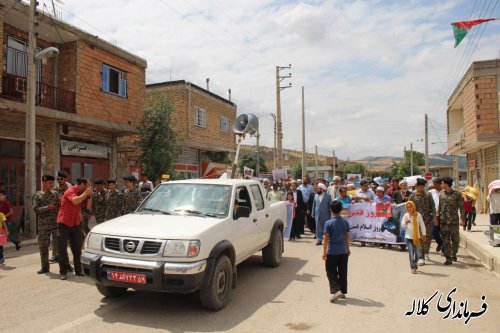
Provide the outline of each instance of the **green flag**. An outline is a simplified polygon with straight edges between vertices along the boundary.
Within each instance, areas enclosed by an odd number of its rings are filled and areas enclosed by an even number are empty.
[[[456,48],[463,39],[464,39],[468,32],[473,26],[478,25],[482,23],[494,20],[496,20],[496,18],[491,18],[487,19],[480,19],[468,21],[459,22],[455,22],[451,23],[453,30],[455,39],[455,43],[454,47]]]

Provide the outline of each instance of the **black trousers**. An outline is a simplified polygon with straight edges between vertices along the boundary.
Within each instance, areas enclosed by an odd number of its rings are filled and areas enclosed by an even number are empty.
[[[347,294],[347,282],[348,260],[348,254],[339,254],[337,255],[328,255],[325,263],[325,267],[327,275],[329,281],[330,293],[334,294],[340,290],[343,294]]]
[[[69,227],[61,223],[58,223],[58,235],[59,257],[59,262],[60,274],[66,274],[69,265],[69,261],[67,249],[68,239],[70,242],[70,246],[73,258],[75,273],[79,273],[82,272],[81,263],[81,255],[84,238],[84,234],[80,226]]]

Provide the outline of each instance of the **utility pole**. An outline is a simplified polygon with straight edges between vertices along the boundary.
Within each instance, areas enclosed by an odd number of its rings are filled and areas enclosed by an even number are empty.
[[[453,170],[454,188],[455,190],[459,190],[459,169],[458,171],[459,166],[458,155],[453,155]]]
[[[256,170],[255,169],[256,175],[254,176],[258,177],[260,173],[260,147],[259,142],[260,134],[258,129],[256,135],[256,144],[257,148],[256,151],[257,155]]]
[[[319,179],[318,178],[318,148],[316,144],[315,146],[315,180]]]
[[[428,117],[426,113],[425,115],[425,173],[428,173],[429,171],[429,158],[428,143],[429,145],[428,138]]]
[[[284,69],[291,69],[291,64],[288,66],[276,66],[276,89],[277,103],[276,122],[277,132],[276,130],[277,150],[277,168],[281,169],[283,166],[283,158],[282,141],[283,135],[282,131],[281,110],[281,106],[280,95],[281,91],[292,86],[291,82],[290,84],[285,86],[281,86],[281,83],[284,79],[291,78],[292,74],[290,73],[284,76],[280,76],[280,71]]]
[[[410,175],[413,176],[413,144],[411,141],[410,146],[410,166],[411,170],[410,171]]]
[[[305,105],[304,86],[302,86],[302,179],[307,175],[306,171],[305,154],[306,156],[305,147]]]
[[[273,169],[274,171],[277,167],[277,152],[276,147],[277,139],[276,141],[277,133],[277,127],[276,116],[274,113],[270,113],[270,116],[273,118],[274,122],[274,132],[273,130],[274,136],[274,140],[273,159]]]
[[[335,150],[333,150],[332,152],[333,158],[332,169],[333,173],[332,176],[332,180],[333,182],[333,177],[335,177],[336,173],[336,161]]]
[[[36,142],[35,128],[36,124],[35,99],[36,99],[36,73],[35,54],[36,42],[35,21],[37,2],[36,0],[30,0],[29,20],[28,57],[27,93],[26,131],[25,154],[25,201],[25,223],[29,221],[28,227],[28,231],[32,237],[36,237],[36,219],[32,203],[32,198],[36,190],[36,156],[35,152]]]

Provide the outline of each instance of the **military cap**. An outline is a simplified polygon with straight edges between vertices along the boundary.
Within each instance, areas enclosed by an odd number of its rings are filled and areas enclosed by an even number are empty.
[[[416,181],[418,186],[424,186],[428,183],[427,182],[425,179],[421,178],[417,178],[417,180]]]
[[[57,173],[57,177],[61,177],[66,178],[68,177],[67,173],[64,171],[58,171]]]
[[[110,183],[115,183],[115,185],[117,181],[115,180],[117,179],[108,179],[107,181],[108,185]]]
[[[43,182],[48,181],[53,181],[56,179],[53,176],[49,175],[44,175],[43,174],[42,179]]]
[[[137,180],[136,179],[135,176],[131,175],[129,176],[124,176],[123,179],[124,180],[133,182]]]
[[[94,180],[94,184],[104,184],[104,180],[102,178],[98,178]]]

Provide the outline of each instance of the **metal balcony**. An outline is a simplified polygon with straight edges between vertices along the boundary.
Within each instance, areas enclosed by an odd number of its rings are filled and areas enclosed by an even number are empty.
[[[72,113],[76,113],[75,100],[75,93],[67,90],[61,89],[44,83],[36,82],[36,105],[42,107],[53,109],[64,112]],[[27,78],[4,73],[2,76],[2,89],[0,93],[0,98],[26,103],[27,93]]]

